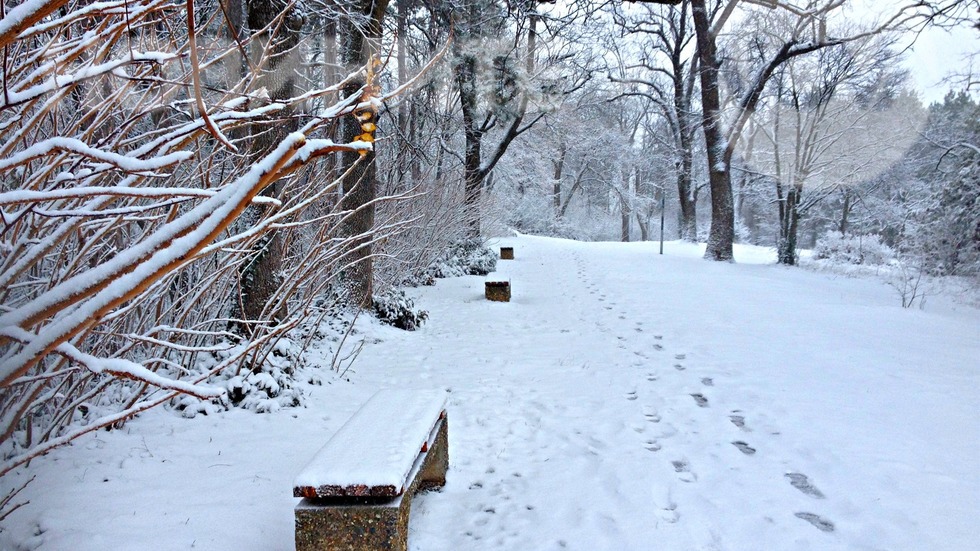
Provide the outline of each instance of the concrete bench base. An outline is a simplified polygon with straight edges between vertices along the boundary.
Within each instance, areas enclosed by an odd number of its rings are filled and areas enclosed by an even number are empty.
[[[379,551],[384,550],[407,551],[408,521],[412,499],[418,491],[445,486],[448,463],[448,420],[445,416],[439,422],[436,437],[431,446],[419,459],[413,471],[412,481],[403,494],[393,499],[348,497],[344,498],[305,498],[295,507],[295,542],[297,551]]]
[[[485,281],[485,295],[488,300],[503,302],[509,302],[511,297],[511,292],[510,283],[507,281]]]

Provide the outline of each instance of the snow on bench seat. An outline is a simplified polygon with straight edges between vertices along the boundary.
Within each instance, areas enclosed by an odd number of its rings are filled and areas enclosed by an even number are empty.
[[[438,421],[445,416],[446,393],[442,390],[387,389],[378,392],[330,439],[296,478],[294,484],[294,497],[320,498],[341,497],[393,497],[401,495],[411,482],[410,477],[421,453],[429,450],[437,435]]]

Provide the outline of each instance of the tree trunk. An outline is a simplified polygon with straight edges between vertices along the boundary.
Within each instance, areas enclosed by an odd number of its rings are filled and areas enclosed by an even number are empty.
[[[677,186],[679,197],[680,208],[678,221],[679,225],[680,238],[685,241],[694,242],[698,241],[697,228],[696,199],[696,190],[692,190],[691,172],[692,164],[688,155],[685,155],[688,159],[686,166],[681,168],[677,175]]]
[[[401,184],[406,175],[410,178],[414,176],[415,171],[411,169],[414,162],[409,160],[413,157],[409,118],[411,113],[409,99],[408,97],[403,97],[398,106],[397,117],[399,152],[398,159],[408,162],[408,170],[402,169],[397,171],[397,183]],[[410,10],[409,3],[404,0],[397,2],[396,24],[397,42],[397,66],[398,82],[400,86],[408,82],[407,51],[408,18]],[[413,182],[409,182],[406,188],[410,188]]]
[[[698,191],[692,180],[694,152],[693,154],[695,125],[691,112],[691,96],[693,92],[693,81],[683,81],[680,57],[680,51],[675,49],[672,61],[674,65],[674,110],[677,123],[676,131],[680,157],[677,169],[677,185],[680,208],[679,219],[680,239],[691,242],[697,242],[697,197]]]
[[[481,224],[481,205],[484,180],[516,137],[527,128],[521,128],[529,101],[527,92],[519,93],[520,100],[512,99],[520,102],[516,114],[505,130],[500,141],[488,158],[486,166],[483,165],[482,152],[482,141],[485,134],[478,103],[477,60],[475,54],[459,53],[459,60],[455,68],[455,77],[460,97],[461,110],[463,115],[465,148],[464,157],[464,214],[468,223],[467,235],[468,239],[479,239]],[[534,74],[538,15],[533,12],[529,14],[526,69],[529,75]],[[477,2],[470,3],[471,9],[470,20],[466,24],[479,27],[482,14]],[[476,36],[480,35],[479,31],[470,31]],[[460,44],[461,39],[455,43]]]
[[[324,19],[321,37],[323,44],[323,62],[322,78],[324,87],[333,85],[341,80],[338,55],[338,25],[336,16],[329,16]],[[332,154],[326,156],[321,162],[322,170],[328,181],[333,181],[339,176],[338,169],[339,154]],[[339,188],[336,193],[329,196],[318,204],[321,214],[325,214],[340,201],[343,192]],[[324,137],[337,141],[337,127],[331,127]],[[331,101],[335,101],[339,99],[336,92],[323,99],[329,105]]]
[[[784,208],[780,209],[780,233],[777,245],[777,251],[778,263],[791,266],[797,264],[797,251],[798,231],[800,219],[799,204],[802,194],[802,185],[795,184],[787,191]]]
[[[640,230],[640,240],[646,242],[644,241],[649,241],[649,222],[650,218],[644,216],[644,214],[638,211],[636,214],[637,223]]]
[[[357,165],[343,178],[342,185],[344,194],[340,205],[342,210],[351,212],[341,228],[342,236],[351,240],[348,251],[349,262],[353,263],[344,275],[349,302],[366,309],[372,305],[373,273],[372,245],[375,213],[373,201],[376,197],[376,154],[373,150],[363,155],[355,152],[344,152],[341,157],[343,166]],[[378,53],[383,29],[382,24],[388,0],[359,0],[351,7],[354,13],[365,16],[362,24],[349,17],[342,19],[341,32],[340,61],[346,70],[352,71],[368,62],[373,54]],[[343,142],[353,141],[362,133],[361,122],[352,113],[340,121],[340,137]],[[362,79],[354,79],[341,90],[342,97],[346,98],[358,93],[365,83]],[[377,117],[375,113],[370,121],[376,122]]]
[[[620,197],[621,231],[621,242],[630,242],[631,210],[626,197],[621,194]]]
[[[852,207],[851,204],[851,194],[845,190],[843,194],[843,203],[841,211],[841,219],[838,228],[842,236],[845,236],[848,229],[849,215]]]
[[[710,231],[705,258],[720,261],[731,261],[733,257],[734,225],[734,209],[729,167],[729,148],[722,131],[722,115],[720,101],[719,72],[719,63],[716,52],[715,38],[711,33],[709,20],[705,0],[692,0],[692,10],[697,38],[699,59],[703,116],[703,129],[706,142],[712,212]]]
[[[221,0],[222,9],[228,23],[221,31],[221,37],[229,43],[237,42],[244,44],[245,33],[243,0]],[[240,53],[236,52],[224,63],[225,75],[225,87],[230,90],[241,80],[244,75],[245,66],[244,61]]]
[[[253,39],[253,66],[261,67],[262,72],[255,80],[254,89],[266,88],[271,101],[294,97],[296,92],[295,56],[291,54],[299,44],[299,35],[302,19],[291,10],[283,15],[282,23],[274,35],[270,34],[277,26],[273,22],[287,7],[285,0],[260,0],[248,2],[247,23],[253,34],[267,27],[272,27]],[[259,241],[251,261],[243,269],[240,275],[242,316],[247,321],[272,321],[284,318],[287,314],[284,301],[275,311],[269,311],[269,301],[281,285],[280,273],[286,250],[281,231],[272,231]],[[250,155],[256,161],[276,147],[295,127],[295,123],[290,120],[270,128],[266,124],[253,128],[254,135],[249,141]],[[265,189],[261,194],[277,198],[281,191],[281,182],[276,182]],[[250,218],[258,218],[259,212],[252,210]],[[254,333],[256,326],[250,325],[249,332]]]
[[[465,148],[464,157],[464,215],[467,225],[467,237],[471,239],[479,239],[481,222],[480,205],[482,198],[482,187],[484,175],[481,169],[482,161],[482,145],[483,131],[479,128],[478,115],[478,103],[476,77],[476,56],[463,54],[456,68],[456,80],[459,92],[463,119]]]
[[[562,187],[561,182],[565,158],[567,151],[566,145],[563,140],[559,145],[559,154],[557,160],[553,161],[554,165],[553,186],[553,190],[552,194],[554,213],[556,221],[560,220],[562,216]]]

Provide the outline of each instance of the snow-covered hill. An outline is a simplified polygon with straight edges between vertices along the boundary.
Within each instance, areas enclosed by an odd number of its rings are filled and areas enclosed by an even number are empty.
[[[37,473],[26,494],[31,503],[10,516],[0,547],[49,550],[292,550],[292,477],[356,408],[381,386],[448,388],[451,469],[444,490],[418,497],[413,506],[410,547],[419,550],[643,550],[858,549],[961,550],[980,548],[976,519],[980,510],[980,312],[903,309],[894,290],[875,280],[842,278],[770,265],[767,250],[737,249],[735,265],[702,261],[697,247],[669,242],[666,256],[658,256],[654,244],[591,244],[522,236],[497,243],[515,246],[516,260],[498,264],[513,283],[512,303],[491,303],[483,299],[483,277],[456,278],[410,292],[431,315],[423,329],[409,334],[362,319],[356,339],[369,341],[343,379],[323,372],[323,386],[307,386],[310,407],[261,415],[238,410],[187,421],[162,410],[143,415],[120,431],[89,436],[36,462],[2,483],[11,486]]]

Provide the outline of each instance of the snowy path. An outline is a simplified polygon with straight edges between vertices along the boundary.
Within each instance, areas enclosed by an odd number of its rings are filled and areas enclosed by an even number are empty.
[[[423,366],[423,374],[451,387],[453,469],[445,492],[419,501],[417,549],[576,549],[943,548],[947,536],[976,537],[963,518],[951,519],[941,511],[947,496],[977,513],[977,408],[968,401],[950,404],[941,394],[923,395],[934,382],[975,398],[976,385],[957,385],[977,380],[974,366],[956,363],[956,358],[977,357],[976,324],[926,334],[916,333],[921,314],[897,310],[886,292],[875,305],[861,305],[857,294],[876,284],[858,281],[827,289],[827,277],[768,266],[720,266],[641,254],[642,248],[524,239],[517,241],[517,261],[500,263],[514,283],[512,304],[485,303],[472,279],[441,282],[435,293],[425,293],[433,318],[422,337],[431,343],[421,355],[406,359],[396,347],[371,349],[366,364]],[[929,381],[928,368],[943,353],[954,357],[939,367],[951,381]],[[959,427],[937,435],[950,411],[961,416]],[[892,330],[881,324],[900,314],[912,318],[907,328],[900,320]],[[410,370],[386,383],[413,384],[416,375]]]
[[[264,416],[232,411],[215,419],[181,420],[162,412],[146,415],[132,434],[110,434],[53,455],[32,467],[38,471],[67,466],[43,484],[67,489],[68,499],[101,504],[86,513],[42,492],[19,516],[21,533],[40,527],[42,549],[149,549],[291,549],[291,482],[296,472],[326,438],[376,387],[449,387],[450,468],[446,488],[414,501],[410,541],[412,550],[525,550],[972,549],[980,544],[974,522],[980,510],[979,314],[974,311],[937,314],[902,309],[890,289],[879,284],[749,263],[758,252],[744,249],[738,265],[704,263],[694,248],[676,244],[661,258],[651,244],[589,244],[524,237],[502,241],[515,247],[517,260],[498,265],[513,281],[512,303],[484,301],[481,277],[441,280],[436,287],[414,290],[431,321],[413,334],[368,325],[360,336],[371,340],[345,381],[313,388],[310,408]],[[120,483],[114,492],[96,479],[103,476]]]

